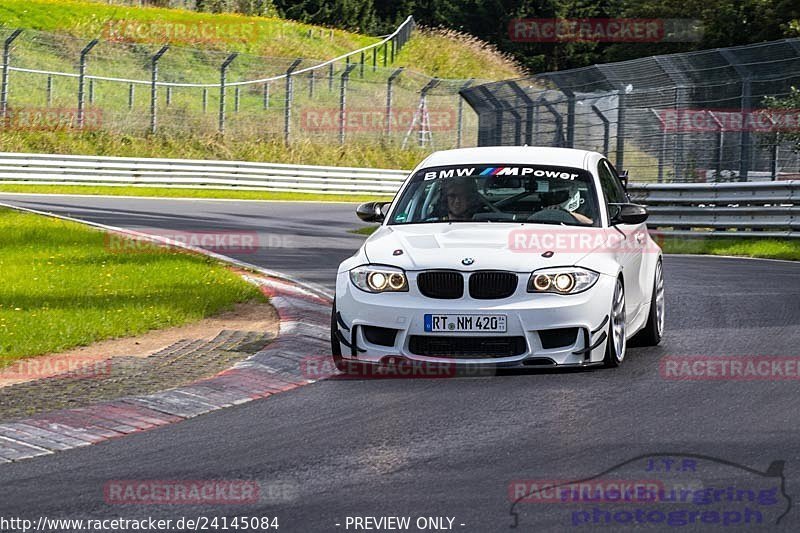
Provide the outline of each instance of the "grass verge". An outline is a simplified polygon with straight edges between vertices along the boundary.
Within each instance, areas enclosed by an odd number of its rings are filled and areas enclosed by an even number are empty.
[[[44,185],[0,185],[0,193],[5,192],[36,194],[70,194],[116,196],[130,196],[176,198],[260,200],[275,201],[345,202],[357,203],[371,201],[390,201],[390,198],[362,195],[350,195],[255,191],[170,188],[109,186],[76,186]]]
[[[431,151],[417,147],[403,150],[395,144],[374,140],[367,142],[349,142],[344,145],[298,140],[287,146],[282,139],[246,139],[222,138],[216,135],[141,135],[119,134],[103,131],[74,132],[70,131],[0,131],[0,146],[4,152],[127,157],[232,160],[259,162],[393,169],[412,169]]]
[[[0,208],[0,368],[17,359],[61,351],[106,339],[140,334],[150,330],[180,325],[215,314],[238,302],[264,299],[260,291],[220,264],[200,256],[140,243],[135,246],[135,253],[116,252],[111,240],[120,238],[78,224]]]
[[[666,238],[661,246],[665,253],[676,254],[696,254],[734,256],[790,260],[796,261],[800,260],[800,242],[796,239],[779,240],[775,239],[727,238],[712,239],[694,238],[690,239],[674,238]]]

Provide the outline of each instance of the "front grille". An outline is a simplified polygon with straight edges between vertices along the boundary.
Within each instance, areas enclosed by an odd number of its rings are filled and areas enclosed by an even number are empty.
[[[510,296],[516,291],[518,280],[517,274],[511,272],[495,271],[480,271],[472,274],[469,279],[469,286],[470,296],[475,299],[485,300],[506,298]]]
[[[417,279],[417,284],[420,291],[426,297],[441,299],[457,299],[463,297],[464,287],[464,282],[462,274],[456,271],[431,271],[418,274]]]
[[[519,355],[525,353],[527,349],[525,338],[521,336],[491,337],[461,337],[418,335],[412,335],[409,342],[409,351],[416,355],[432,357],[469,359],[481,359],[507,357]]]

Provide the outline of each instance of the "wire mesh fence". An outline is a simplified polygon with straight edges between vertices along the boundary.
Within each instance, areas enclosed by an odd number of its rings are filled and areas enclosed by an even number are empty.
[[[679,182],[708,181],[750,181],[800,178],[800,157],[786,136],[799,132],[800,109],[766,109],[765,97],[785,98],[794,86],[800,86],[800,39],[787,39],[770,43],[654,57],[537,75],[523,79],[497,82],[465,89],[461,93],[478,115],[478,145],[542,145],[571,147],[595,150],[609,155],[618,168],[630,169],[631,179],[638,181]]]
[[[110,40],[91,41],[60,34],[0,28],[0,39],[4,44],[0,112],[5,130],[60,129],[71,131],[96,130],[139,135],[156,132],[166,134],[221,134],[237,138],[280,138],[289,143],[303,139],[333,144],[380,139],[393,143],[419,145],[440,149],[475,144],[476,116],[464,103],[457,92],[476,80],[438,80],[396,65],[396,57],[415,27],[411,16],[396,31],[377,43],[331,60],[268,57],[204,49]]]

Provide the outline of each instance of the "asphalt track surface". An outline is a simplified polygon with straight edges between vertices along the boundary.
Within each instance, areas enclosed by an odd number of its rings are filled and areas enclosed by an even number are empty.
[[[348,516],[409,516],[413,522],[419,517],[454,517],[454,531],[521,531],[623,530],[624,514],[603,523],[603,515],[574,515],[574,509],[618,509],[609,503],[575,508],[555,503],[516,503],[508,495],[513,480],[580,480],[603,474],[607,479],[658,479],[695,486],[749,488],[770,479],[784,482],[777,503],[763,503],[763,522],[727,526],[702,522],[698,514],[689,525],[667,525],[654,514],[636,529],[678,531],[748,529],[797,531],[800,527],[800,399],[798,380],[678,381],[663,378],[658,365],[664,356],[752,356],[797,357],[800,343],[800,265],[783,262],[669,256],[665,258],[667,331],[660,347],[630,349],[625,364],[617,370],[545,371],[450,379],[328,379],[275,396],[125,438],[0,467],[0,517],[98,518],[278,516],[281,531],[355,531],[345,525]],[[138,230],[255,231],[279,237],[256,252],[238,258],[330,287],[337,263],[354,252],[363,238],[345,232],[359,226],[351,205],[20,196],[0,195],[0,201]],[[211,480],[250,479],[289,487],[278,497],[247,505],[108,505],[102,491],[108,480]],[[701,469],[645,469],[658,454],[685,460],[688,455],[700,456]],[[701,510],[709,506],[672,503],[670,509]],[[744,503],[728,503],[729,512],[740,512]],[[762,476],[771,466],[779,478]]]

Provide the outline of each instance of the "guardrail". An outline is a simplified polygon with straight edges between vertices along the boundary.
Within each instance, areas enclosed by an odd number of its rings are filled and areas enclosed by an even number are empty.
[[[302,192],[328,194],[357,194],[393,195],[408,174],[401,170],[332,167],[229,161],[131,158],[36,154],[0,153],[0,184],[85,185],[254,190],[288,192]]]
[[[647,225],[666,235],[698,237],[759,237],[800,238],[800,179],[792,181],[717,183],[666,184],[632,183],[628,188],[632,201],[646,205],[650,214]]]
[[[0,153],[0,184],[85,185],[252,190],[330,194],[394,195],[408,174],[405,170],[374,169],[228,161],[136,158],[38,154]],[[791,181],[675,184],[631,183],[628,188],[632,201],[647,205],[650,215],[648,226],[666,235],[701,237],[800,237],[800,179]]]

